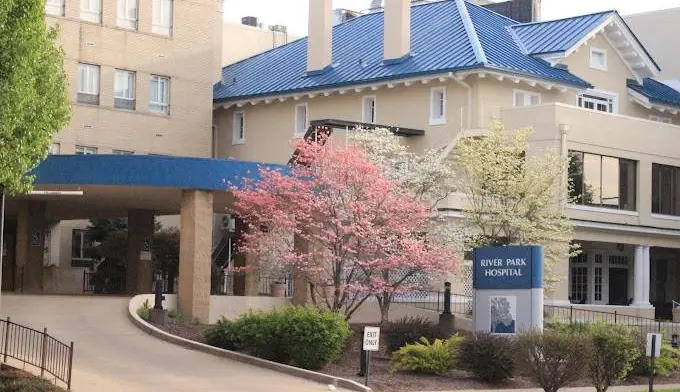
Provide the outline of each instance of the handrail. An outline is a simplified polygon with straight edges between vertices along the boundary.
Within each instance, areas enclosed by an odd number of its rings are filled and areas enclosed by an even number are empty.
[[[1,331],[0,340],[0,354],[6,364],[9,357],[22,363],[39,369],[42,377],[47,373],[54,377],[55,385],[58,380],[64,383],[69,391],[71,386],[74,343],[66,344],[49,335],[46,328],[41,331],[12,322],[8,316],[6,320],[0,320]]]
[[[673,305],[674,310],[676,308],[680,308],[680,302],[672,301]]]

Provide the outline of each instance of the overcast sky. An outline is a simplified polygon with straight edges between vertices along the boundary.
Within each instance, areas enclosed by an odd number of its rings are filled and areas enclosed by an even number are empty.
[[[290,32],[297,35],[306,35],[307,25],[307,14],[308,0],[225,0],[225,19],[232,21],[240,21],[241,16],[257,16],[262,23],[269,25],[280,24],[288,26]],[[623,15],[670,8],[680,7],[680,0],[542,0],[542,20],[556,19],[606,10],[615,9]],[[371,0],[333,0],[333,8],[344,8],[358,10],[367,9]]]

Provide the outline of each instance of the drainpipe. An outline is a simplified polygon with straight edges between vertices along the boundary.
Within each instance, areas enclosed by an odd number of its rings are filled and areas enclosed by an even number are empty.
[[[564,159],[568,159],[568,151],[567,138],[570,127],[568,124],[559,124],[558,128],[560,132],[560,156]],[[563,194],[559,201],[559,207],[562,212],[567,203],[568,193],[568,165],[561,177],[561,187]]]
[[[465,82],[464,81],[462,76],[457,76],[453,79],[457,82],[456,83],[466,88],[468,92],[467,118],[467,130],[471,129],[472,127],[472,123],[471,119],[472,115],[472,89],[470,85]]]

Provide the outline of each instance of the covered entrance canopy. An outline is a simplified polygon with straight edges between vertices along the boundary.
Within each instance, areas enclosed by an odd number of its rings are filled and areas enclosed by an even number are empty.
[[[242,186],[245,178],[257,179],[260,163],[242,161],[147,155],[55,155],[47,158],[35,171],[35,191],[83,191],[83,196],[64,196],[47,194],[18,196],[7,200],[6,214],[16,225],[13,260],[17,267],[22,267],[22,274],[13,278],[22,280],[24,291],[42,292],[45,232],[48,222],[67,220],[128,216],[127,276],[133,280],[136,292],[151,292],[151,261],[147,250],[148,240],[153,234],[154,215],[180,215],[180,254],[179,305],[182,312],[206,321],[209,309],[213,213],[224,211],[233,201],[229,188]]]

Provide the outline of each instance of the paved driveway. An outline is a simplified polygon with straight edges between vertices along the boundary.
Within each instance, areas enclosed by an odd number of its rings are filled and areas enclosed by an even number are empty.
[[[11,317],[13,321],[27,325],[37,329],[48,328],[48,333],[65,342],[75,341],[75,353],[73,379],[73,391],[78,392],[116,392],[120,391],[149,392],[213,392],[217,391],[244,392],[274,391],[281,392],[310,392],[328,390],[327,386],[183,348],[161,341],[142,332],[129,321],[126,314],[129,298],[62,296],[23,296],[3,294],[0,313]]]

